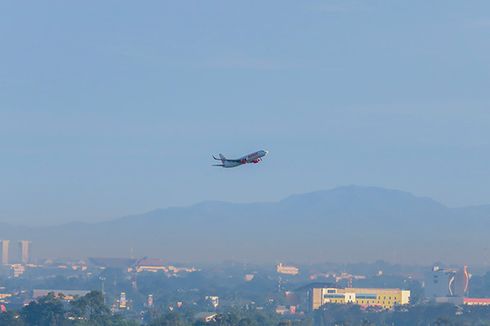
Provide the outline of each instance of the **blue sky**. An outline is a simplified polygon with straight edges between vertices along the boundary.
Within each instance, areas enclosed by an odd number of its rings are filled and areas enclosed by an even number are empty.
[[[0,221],[42,224],[77,220],[96,221],[168,206],[185,205],[204,200],[220,200],[240,202],[277,200],[292,194],[350,184],[392,187],[435,198],[450,206],[490,203],[490,54],[490,3],[486,1],[278,1],[85,1],[81,2],[51,1],[26,4],[16,1],[0,3],[0,68]],[[263,148],[270,150],[270,155],[262,165],[227,169],[212,168],[211,154],[223,153],[232,157]]]

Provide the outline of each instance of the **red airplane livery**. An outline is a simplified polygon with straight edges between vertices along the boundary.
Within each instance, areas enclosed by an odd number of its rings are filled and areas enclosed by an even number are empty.
[[[221,161],[221,164],[216,164],[213,166],[219,166],[225,168],[231,168],[250,163],[256,164],[263,160],[261,159],[264,157],[268,154],[268,150],[259,150],[259,151],[249,154],[238,159],[227,159],[223,154],[219,154],[219,158],[218,158],[214,156],[212,157],[216,160]]]

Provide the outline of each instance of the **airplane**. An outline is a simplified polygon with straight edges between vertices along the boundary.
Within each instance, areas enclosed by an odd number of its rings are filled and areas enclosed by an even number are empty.
[[[259,150],[259,151],[249,154],[238,159],[227,159],[224,155],[220,153],[218,158],[213,155],[213,158],[216,160],[221,161],[221,164],[216,164],[212,166],[219,166],[225,168],[231,168],[239,166],[245,164],[252,163],[256,164],[263,160],[261,159],[266,156],[269,152],[266,150]]]

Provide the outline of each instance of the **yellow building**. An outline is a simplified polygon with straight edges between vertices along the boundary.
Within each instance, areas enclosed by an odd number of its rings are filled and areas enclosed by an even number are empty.
[[[164,264],[163,260],[155,258],[144,258],[140,260],[139,260],[136,265],[136,272],[140,273],[141,272],[168,272],[168,268]]]
[[[410,291],[406,290],[396,289],[366,288],[313,288],[311,291],[311,306],[313,310],[317,309],[323,305],[328,303],[343,304],[355,304],[363,306],[371,306],[380,307],[384,309],[391,309],[396,305],[404,305],[409,303],[410,295]]]

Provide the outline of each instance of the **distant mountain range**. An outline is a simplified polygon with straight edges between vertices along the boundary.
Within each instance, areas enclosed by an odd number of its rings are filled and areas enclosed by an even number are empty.
[[[167,208],[99,223],[71,223],[57,226],[35,227],[14,226],[0,223],[0,239],[31,239],[34,256],[41,257],[129,256],[132,250],[136,256],[160,257],[172,261],[196,261],[203,262],[229,260],[257,262],[273,261],[320,262],[328,261],[349,262],[383,259],[387,261],[424,264],[439,261],[482,264],[490,262],[490,205],[473,207],[449,208],[429,198],[418,197],[406,192],[374,187],[347,186],[325,191],[320,191],[291,196],[279,202],[239,204],[220,202],[204,202],[192,206]]]

